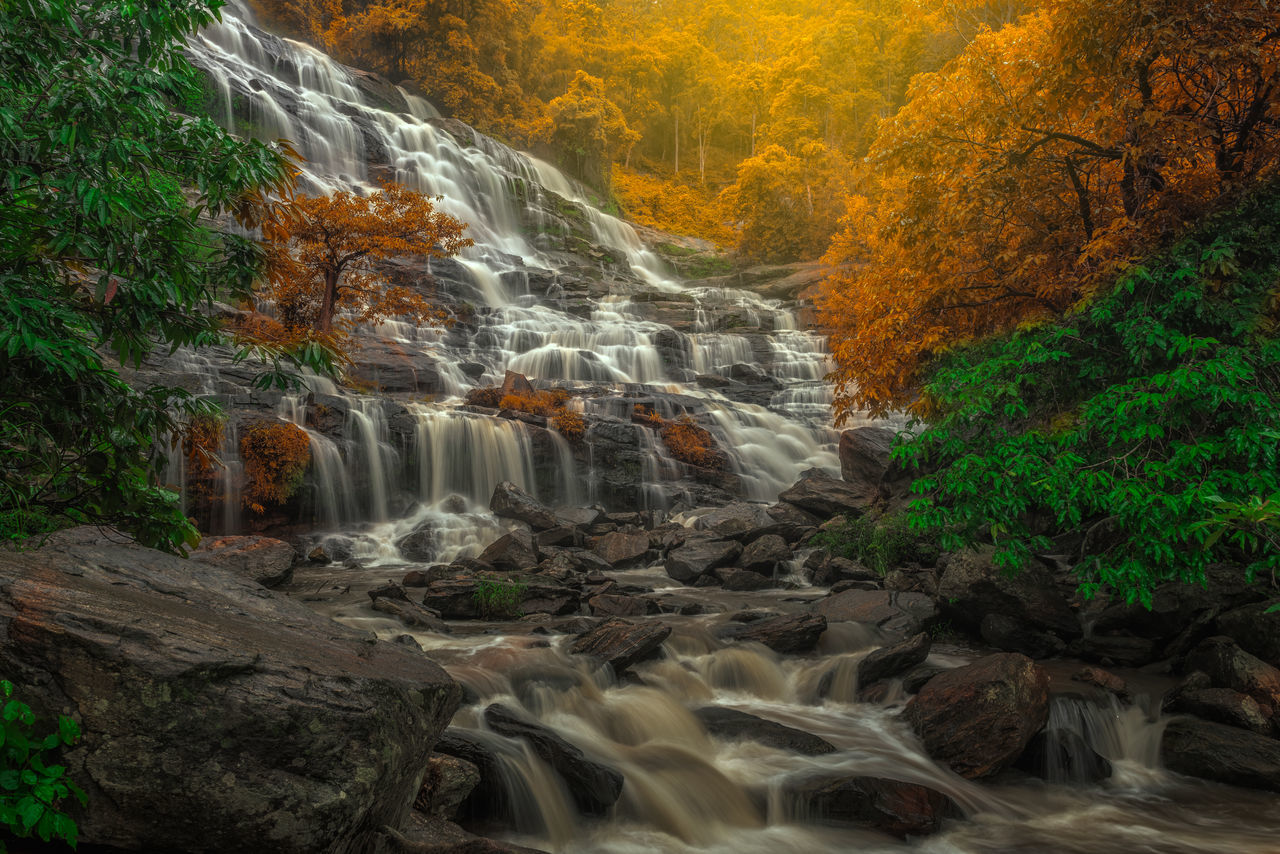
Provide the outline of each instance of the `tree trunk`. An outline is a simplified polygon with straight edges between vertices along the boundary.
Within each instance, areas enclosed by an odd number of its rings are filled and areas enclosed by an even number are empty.
[[[678,177],[680,169],[679,140],[680,142],[679,131],[679,112],[678,107],[674,112],[674,174]]]
[[[338,294],[338,287],[339,271],[325,270],[325,276],[324,289],[320,308],[314,324],[315,331],[326,334],[331,332],[333,319],[336,313],[336,306]]]

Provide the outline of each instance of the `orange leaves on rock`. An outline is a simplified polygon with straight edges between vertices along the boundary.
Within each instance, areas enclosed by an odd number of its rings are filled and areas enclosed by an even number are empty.
[[[306,432],[294,424],[280,421],[258,421],[246,427],[240,439],[240,452],[246,478],[242,501],[247,508],[258,514],[264,513],[267,505],[281,505],[293,496],[301,484],[310,459],[310,438]]]
[[[521,412],[548,418],[551,426],[571,442],[579,442],[585,434],[587,425],[584,417],[579,413],[566,407],[571,395],[564,389],[504,392],[500,387],[473,389],[465,396],[468,404]]]
[[[419,323],[444,323],[447,315],[435,308],[418,289],[388,283],[375,262],[401,256],[448,257],[473,243],[463,235],[467,225],[435,208],[431,199],[395,183],[365,198],[345,191],[326,197],[298,197],[289,204],[285,215],[263,226],[269,249],[269,289],[281,321],[290,330],[310,329],[323,335],[332,332],[337,312],[347,310],[358,322],[377,322],[391,316],[405,316]],[[424,270],[422,281],[430,281]]]
[[[521,392],[508,393],[501,398],[499,408],[513,410],[546,417],[553,415],[559,410],[563,408],[568,399],[568,393],[561,389],[547,391]]]
[[[685,414],[673,421],[666,420],[658,413],[646,405],[638,404],[633,407],[632,421],[656,429],[665,446],[674,458],[689,465],[703,468],[722,469],[726,461],[724,454],[720,451],[713,435],[706,429],[696,424],[690,416]]]
[[[868,158],[874,184],[850,212],[826,259],[839,269],[826,284],[821,316],[831,330],[840,415],[864,408],[877,413],[914,403],[914,391],[931,356],[955,343],[1058,314],[1082,302],[1153,245],[1250,183],[1275,172],[1280,159],[1280,85],[1280,9],[1248,0],[1170,0],[1121,4],[1099,0],[1051,0],[998,31],[979,28],[970,46],[941,72],[915,77],[908,104],[883,126]]]
[[[581,413],[567,409],[561,409],[552,416],[551,421],[553,428],[571,442],[575,443],[581,441],[585,434],[587,426],[585,419]]]

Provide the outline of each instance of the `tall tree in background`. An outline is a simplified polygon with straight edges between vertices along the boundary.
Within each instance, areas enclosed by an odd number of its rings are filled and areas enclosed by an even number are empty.
[[[276,147],[234,139],[208,118],[180,114],[173,108],[201,101],[199,78],[183,56],[183,39],[216,16],[219,0],[159,0],[143,4],[110,0],[7,0],[0,8],[0,270],[0,538],[18,538],[72,524],[112,524],[149,545],[178,551],[197,537],[179,509],[178,496],[160,487],[158,437],[181,428],[182,416],[202,409],[184,390],[164,387],[130,388],[111,365],[112,359],[135,367],[157,349],[210,345],[224,340],[211,311],[213,300],[247,297],[261,258],[253,241],[207,223],[229,213],[249,224],[270,191],[287,192],[292,181],[285,153]]]
[[[272,248],[268,287],[286,327],[297,331],[308,327],[323,337],[331,335],[338,312],[347,309],[360,322],[376,322],[391,316],[407,316],[420,323],[439,322],[445,317],[422,295],[406,287],[389,285],[373,266],[376,261],[399,255],[448,257],[473,243],[463,235],[467,225],[434,207],[431,199],[397,184],[392,184],[365,198],[343,190],[331,196],[295,198],[284,215],[270,222],[263,233]]]
[[[622,113],[614,103],[606,97],[601,79],[579,70],[564,95],[553,100],[548,106],[554,130],[552,138],[560,151],[573,156],[576,176],[606,190],[610,186],[612,162],[625,158],[630,149],[639,140],[639,134],[629,128]]]
[[[827,259],[843,270],[828,281],[825,318],[832,329],[840,413],[863,407],[878,412],[912,403],[922,367],[935,354],[959,341],[1059,313],[1091,294],[1142,251],[1280,164],[1280,9],[1248,0],[1136,0],[1121,4],[1099,0],[1055,0],[998,32],[985,31],[944,71],[915,79],[909,104],[884,126],[869,158],[878,184],[868,204],[857,204]]]

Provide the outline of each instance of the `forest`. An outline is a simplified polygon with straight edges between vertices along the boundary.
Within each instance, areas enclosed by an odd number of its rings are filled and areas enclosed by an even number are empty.
[[[1157,854],[1274,852],[1280,773],[1280,8],[1259,0],[242,0],[4,0],[0,34],[0,839],[105,851],[342,851],[834,851],[871,841],[888,850],[1126,852],[1138,827]]]

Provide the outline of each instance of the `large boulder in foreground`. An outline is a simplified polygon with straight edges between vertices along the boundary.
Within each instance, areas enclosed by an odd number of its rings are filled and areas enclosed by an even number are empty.
[[[662,642],[671,634],[671,627],[655,622],[634,623],[623,619],[609,619],[578,636],[570,648],[570,653],[585,655],[610,665],[617,675],[637,663],[659,655]]]
[[[932,678],[908,704],[902,714],[921,738],[929,755],[945,763],[962,776],[972,779],[991,776],[1021,756],[1034,736],[1047,722],[1049,681],[1045,672],[1030,659],[1020,654],[1004,653],[984,657],[966,666],[942,673]]]
[[[896,431],[882,427],[864,426],[843,431],[840,437],[838,449],[843,480],[868,493],[877,490],[881,481],[890,467],[892,447],[896,437]]]
[[[1232,726],[1189,718],[1171,721],[1164,732],[1161,744],[1161,758],[1165,766],[1178,773],[1232,785],[1280,792],[1280,741]]]
[[[85,739],[63,755],[69,776],[88,792],[88,806],[79,820],[81,842],[131,850],[201,852],[281,852],[345,854],[372,850],[381,827],[401,827],[418,792],[433,744],[458,704],[460,689],[436,664],[406,647],[374,641],[224,568],[106,541],[96,529],[76,529],[55,535],[43,549],[0,553],[0,672],[19,686],[25,699],[42,715],[68,714],[80,721]]]
[[[842,514],[859,515],[875,503],[878,492],[832,477],[822,470],[815,468],[804,471],[798,481],[778,496],[780,501],[788,503],[824,519]]]
[[[265,587],[272,588],[288,582],[292,577],[294,567],[298,557],[293,547],[284,541],[257,535],[242,536],[233,535],[218,537],[205,537],[191,555],[191,559],[223,567],[233,571]]]

